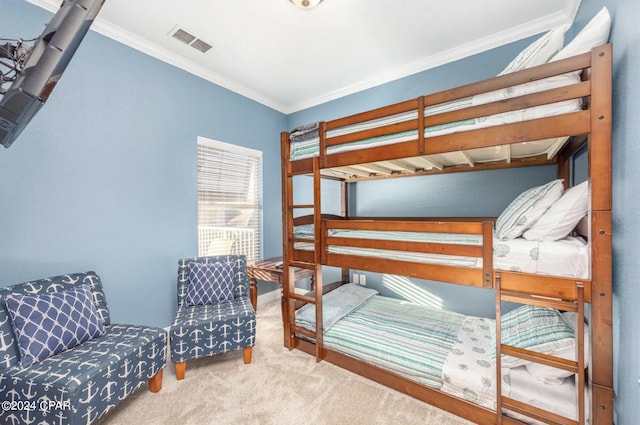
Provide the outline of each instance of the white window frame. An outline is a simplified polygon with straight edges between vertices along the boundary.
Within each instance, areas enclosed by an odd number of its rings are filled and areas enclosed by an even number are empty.
[[[262,166],[262,152],[257,150],[198,136],[197,141],[198,223],[198,256],[236,254],[245,254],[248,262],[262,258],[263,213]],[[247,169],[247,180],[225,179],[235,191],[225,194],[221,184],[224,172],[237,171],[231,163],[227,169],[216,172],[219,168],[208,171],[201,166],[203,161],[207,161],[206,155],[211,155],[210,161],[217,161],[226,166],[225,161],[232,161],[236,159],[247,158],[247,162],[241,166]],[[237,190],[240,185],[247,185],[247,200],[237,200]],[[207,176],[209,181],[208,185],[221,190],[205,190]],[[227,218],[232,211],[238,214],[230,219]]]

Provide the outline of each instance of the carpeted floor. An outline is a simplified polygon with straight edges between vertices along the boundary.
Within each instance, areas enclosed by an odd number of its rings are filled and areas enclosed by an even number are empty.
[[[251,364],[244,365],[241,351],[188,362],[185,380],[176,381],[172,362],[165,369],[162,391],[155,394],[149,392],[146,385],[115,408],[99,421],[99,425],[190,425],[205,424],[228,425],[286,425],[290,424],[357,425],[409,425],[413,424],[468,425],[472,423],[326,362],[317,363],[313,357],[299,351],[290,351],[284,348],[279,301],[259,306],[258,313],[257,340]]]

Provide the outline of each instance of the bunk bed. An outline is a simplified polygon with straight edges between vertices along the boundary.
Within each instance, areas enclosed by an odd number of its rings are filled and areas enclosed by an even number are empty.
[[[327,122],[319,122],[281,134],[283,189],[283,286],[285,346],[315,355],[318,361],[326,360],[480,424],[513,423],[613,424],[611,264],[611,125],[612,45],[603,44],[578,55],[557,54],[552,61],[471,84]],[[479,363],[491,362],[493,380],[482,380],[487,397],[475,400],[450,379],[452,374],[438,370],[435,377],[417,377],[403,369],[339,344],[350,339],[340,335],[341,328],[353,333],[348,321],[381,303],[400,319],[404,308],[425,319],[425,328],[439,328],[429,312],[375,295],[347,310],[334,322],[326,324],[327,314],[342,309],[343,288],[353,288],[348,283],[349,270],[361,270],[490,289],[496,292],[496,321],[439,312],[439,323],[458,324],[446,338],[457,345],[463,338],[457,333],[470,327],[488,341]],[[523,193],[497,218],[396,217],[356,217],[349,214],[347,184],[364,180],[547,165],[557,166],[557,180]],[[555,354],[557,350],[540,350],[513,342],[510,325],[512,317],[531,312],[574,314],[572,341],[573,360]],[[522,400],[517,381],[530,390],[539,384],[526,378],[535,367],[555,369],[574,376],[569,386],[575,402],[574,415],[558,414],[555,408]],[[549,241],[534,227],[523,224],[523,209],[529,222],[554,221],[543,215],[586,188],[586,231]],[[515,244],[530,252],[532,242],[551,264],[513,265],[500,256],[502,244]],[[341,214],[323,214],[321,188],[324,179],[338,180],[342,189]],[[585,149],[588,153],[588,182],[569,188],[573,156]],[[313,177],[313,204],[294,204],[294,180],[303,174]],[[295,290],[294,271],[298,268],[314,270],[314,287],[307,295]],[[322,266],[342,268],[341,281],[323,284]],[[522,304],[524,308],[501,314],[504,301]],[[414,343],[413,358],[429,357],[424,346]],[[585,338],[585,305],[589,305],[588,330]],[[521,236],[526,231],[535,232],[529,240]],[[367,326],[358,329],[369,340]],[[550,392],[553,386],[541,387],[540,393]],[[557,265],[567,263],[572,266],[561,270]],[[446,355],[457,349],[447,345]],[[417,322],[410,316],[404,322]]]

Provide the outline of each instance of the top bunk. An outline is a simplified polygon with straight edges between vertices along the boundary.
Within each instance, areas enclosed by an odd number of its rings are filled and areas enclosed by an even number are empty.
[[[555,164],[576,152],[590,136],[590,143],[611,146],[610,131],[597,131],[611,104],[611,44],[604,44],[579,55],[563,58],[560,51],[551,62],[514,72],[505,73],[493,78],[330,121],[313,123],[282,134],[282,162],[288,176],[313,174],[315,161],[322,176],[347,181],[454,172]]]

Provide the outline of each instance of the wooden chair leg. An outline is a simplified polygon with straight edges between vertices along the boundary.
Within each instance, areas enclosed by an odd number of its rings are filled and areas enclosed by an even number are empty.
[[[185,375],[186,367],[186,361],[182,361],[184,362],[177,362],[175,365],[176,376],[177,380],[181,380],[184,379]]]
[[[160,391],[162,387],[162,383],[163,371],[162,368],[160,371],[148,380],[149,386],[149,390],[154,393],[156,393]]]
[[[244,363],[247,364],[251,363],[252,349],[252,347],[245,347],[243,351],[244,357]]]

